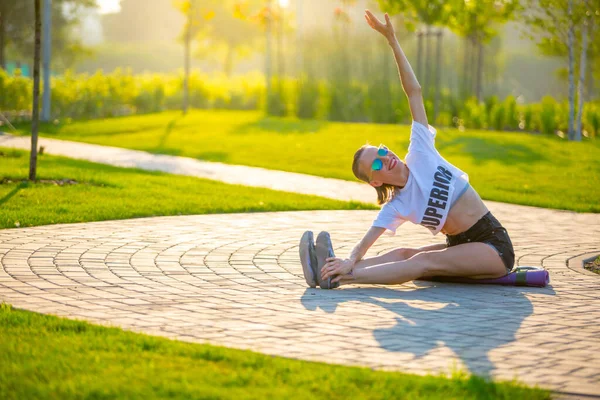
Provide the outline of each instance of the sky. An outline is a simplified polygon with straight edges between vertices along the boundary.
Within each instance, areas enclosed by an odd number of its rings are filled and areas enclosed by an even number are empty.
[[[120,7],[119,5],[120,1],[121,0],[97,0],[100,9],[100,13],[104,13],[115,12],[119,11]]]

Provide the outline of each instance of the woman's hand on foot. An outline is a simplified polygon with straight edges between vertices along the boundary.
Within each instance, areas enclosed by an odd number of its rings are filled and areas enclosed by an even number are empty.
[[[354,263],[349,259],[342,259],[334,257],[326,258],[326,262],[321,271],[321,279],[324,280],[337,275],[333,280],[332,278],[332,283],[339,281],[343,275],[349,274],[353,271]]]

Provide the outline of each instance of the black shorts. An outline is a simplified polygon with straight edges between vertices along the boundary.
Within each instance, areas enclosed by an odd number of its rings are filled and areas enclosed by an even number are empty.
[[[465,232],[455,235],[446,235],[446,243],[448,247],[470,242],[481,242],[487,244],[496,250],[503,262],[508,272],[511,271],[514,265],[515,258],[513,246],[509,236],[506,230],[492,214],[490,211]]]

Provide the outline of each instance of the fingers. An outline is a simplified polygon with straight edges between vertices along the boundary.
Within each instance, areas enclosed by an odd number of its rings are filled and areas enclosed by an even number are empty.
[[[368,10],[365,10],[365,12],[369,19],[374,24],[378,24],[383,25],[383,23],[374,15]]]
[[[338,274],[339,272],[340,267],[338,266],[328,266],[323,268],[321,272],[321,276],[322,280],[325,280],[334,275]]]

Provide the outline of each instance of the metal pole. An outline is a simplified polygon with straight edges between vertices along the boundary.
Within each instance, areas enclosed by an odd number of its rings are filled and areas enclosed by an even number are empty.
[[[52,0],[44,0],[43,27],[43,34],[42,38],[43,42],[43,49],[42,53],[43,57],[43,87],[42,110],[41,120],[46,122],[50,121],[51,115],[51,91],[50,78],[51,42],[52,7]]]

